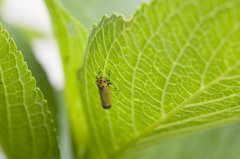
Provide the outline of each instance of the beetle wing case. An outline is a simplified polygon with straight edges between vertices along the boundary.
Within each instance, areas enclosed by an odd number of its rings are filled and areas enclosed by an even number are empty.
[[[101,98],[103,108],[106,109],[107,109],[111,108],[112,102],[110,91],[109,86],[107,83],[105,78],[104,77],[100,77],[98,80],[97,84],[98,84],[99,93]]]

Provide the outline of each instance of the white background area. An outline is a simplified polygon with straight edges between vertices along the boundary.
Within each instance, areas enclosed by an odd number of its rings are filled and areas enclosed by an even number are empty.
[[[55,88],[59,89],[63,88],[64,84],[64,75],[60,56],[57,44],[53,37],[51,26],[51,20],[46,6],[43,0],[3,0],[2,6],[1,13],[0,13],[5,21],[13,25],[31,29],[45,34],[47,35],[47,38],[41,39],[36,39],[32,40],[32,46],[35,55],[45,70],[49,79],[51,83]]]
[[[57,44],[53,37],[51,27],[51,20],[46,6],[43,0],[3,0],[1,10],[0,8],[0,13],[5,21],[15,26],[26,27],[38,31],[47,35],[47,39],[34,39],[32,42],[32,47],[36,57],[38,59],[45,70],[50,81],[53,86],[57,89],[62,89],[64,85],[64,77],[62,65],[60,56]],[[3,153],[0,147],[0,159],[7,159]]]

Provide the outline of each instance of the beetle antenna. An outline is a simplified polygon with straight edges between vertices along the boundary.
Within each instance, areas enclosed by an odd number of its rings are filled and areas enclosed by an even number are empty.
[[[106,81],[110,82],[110,69],[108,75],[109,76],[109,80]]]
[[[100,70],[96,77],[96,79],[100,79],[98,77],[101,72],[101,67],[99,67],[99,71]]]

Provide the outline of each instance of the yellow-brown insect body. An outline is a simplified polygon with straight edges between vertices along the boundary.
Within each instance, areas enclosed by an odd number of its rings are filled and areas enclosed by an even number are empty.
[[[97,82],[98,87],[100,96],[101,97],[102,105],[104,109],[108,109],[111,108],[112,102],[110,91],[109,84],[108,84],[106,79],[104,77],[100,77]]]

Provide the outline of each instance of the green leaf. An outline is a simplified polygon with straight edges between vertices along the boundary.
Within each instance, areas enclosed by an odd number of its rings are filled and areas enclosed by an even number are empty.
[[[239,87],[240,59],[240,39],[240,5],[238,0],[201,0],[155,0],[150,4],[143,4],[130,21],[124,21],[122,17],[114,14],[109,18],[104,16],[100,23],[93,28],[88,40],[83,68],[80,73],[80,79],[83,102],[90,128],[91,142],[91,148],[90,158],[111,158],[120,156],[135,144],[140,145],[151,145],[176,136],[219,126],[239,120],[240,91]],[[109,111],[102,108],[95,77],[100,67],[102,68],[104,78],[111,69],[111,80],[122,92],[111,89],[113,105]],[[129,154],[137,150],[133,148],[133,151],[129,150]]]
[[[100,19],[105,14],[110,15],[115,12],[119,14],[123,14],[125,17],[130,18],[130,17],[134,12],[137,8],[144,0],[103,0],[99,1],[95,0],[59,0],[67,10],[89,30],[90,27]]]
[[[2,30],[2,26],[0,24],[0,95],[0,143],[8,157],[11,158],[59,158],[59,151],[56,130],[46,101],[43,96],[42,92],[36,86],[35,80],[28,69],[26,64],[23,60],[22,54],[18,51],[12,38],[9,38],[8,32],[6,30]]]
[[[35,32],[33,30],[25,28],[21,28],[15,27],[11,25],[6,22],[0,17],[0,20],[2,24],[17,44],[18,46],[18,50],[21,50],[22,54],[23,54],[24,58],[28,65],[28,69],[31,70],[32,76],[36,79],[37,83],[37,87],[41,88],[41,90],[44,95],[44,96],[48,103],[49,108],[51,112],[52,118],[53,116],[54,121],[56,121],[56,105],[54,99],[53,90],[47,77],[46,73],[40,64],[35,57],[33,53],[33,51],[31,47],[30,40],[37,37],[41,38],[45,37],[41,33]]]
[[[79,158],[85,155],[87,147],[88,138],[87,127],[83,110],[80,96],[78,88],[78,84],[77,75],[79,70],[82,65],[82,61],[85,48],[87,40],[87,34],[84,28],[81,24],[69,15],[69,13],[64,9],[54,0],[46,0],[45,2],[47,6],[51,16],[53,26],[53,30],[58,43],[63,65],[65,76],[65,93],[67,102],[67,106],[70,120],[73,142],[74,146],[75,154]],[[71,149],[68,150],[71,151]]]

